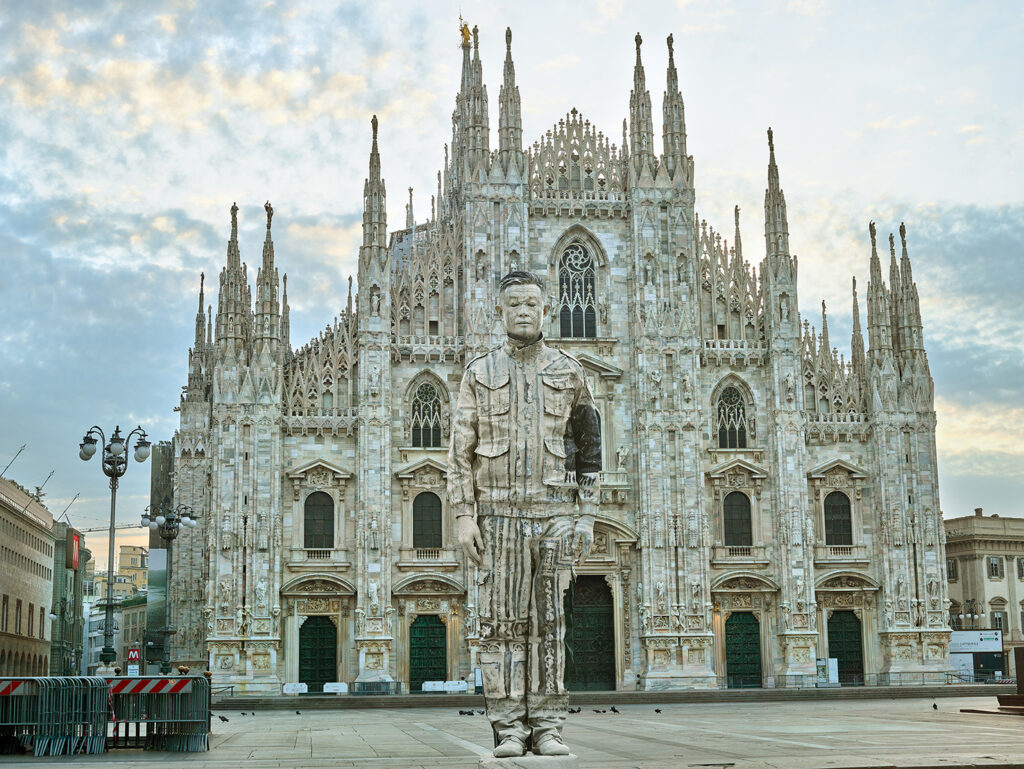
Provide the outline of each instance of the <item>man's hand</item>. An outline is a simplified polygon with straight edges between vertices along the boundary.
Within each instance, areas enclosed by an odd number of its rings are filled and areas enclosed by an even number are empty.
[[[579,566],[588,556],[593,543],[594,523],[596,518],[591,514],[582,514],[576,522],[572,536],[571,545],[574,556],[575,563]]]
[[[479,567],[482,563],[483,549],[483,543],[480,529],[473,517],[469,515],[465,515],[457,517],[458,540],[469,560]]]

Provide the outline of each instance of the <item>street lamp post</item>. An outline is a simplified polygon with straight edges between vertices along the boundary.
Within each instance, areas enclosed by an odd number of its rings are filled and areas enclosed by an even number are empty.
[[[167,578],[166,583],[167,595],[165,599],[165,627],[155,631],[161,634],[163,641],[161,672],[166,675],[170,673],[170,660],[169,637],[177,631],[170,627],[169,611],[170,607],[169,594],[171,582],[171,544],[182,530],[188,528],[195,528],[197,524],[193,508],[185,504],[180,504],[172,508],[161,507],[153,512],[148,506],[142,517],[141,526],[156,531],[167,545]]]
[[[86,433],[80,446],[80,458],[87,462],[97,452],[97,435],[103,444],[102,471],[110,480],[111,497],[108,554],[108,573],[105,612],[104,645],[100,655],[100,661],[108,666],[116,660],[117,653],[113,646],[113,633],[114,540],[115,536],[116,494],[120,478],[125,474],[128,464],[127,454],[133,437],[135,438],[134,456],[137,462],[144,462],[151,454],[151,445],[144,430],[139,425],[125,437],[121,436],[118,425],[108,442],[102,430],[94,425]]]
[[[985,614],[983,606],[974,598],[966,599],[959,615],[960,621],[970,620],[972,629],[979,618],[984,618]]]
[[[68,603],[66,598],[61,598],[56,606],[51,608],[49,615],[52,624],[59,619],[59,640],[57,640],[57,651],[58,655],[57,675],[64,676],[66,669],[65,628],[67,608]],[[52,667],[53,656],[51,653],[51,665]]]

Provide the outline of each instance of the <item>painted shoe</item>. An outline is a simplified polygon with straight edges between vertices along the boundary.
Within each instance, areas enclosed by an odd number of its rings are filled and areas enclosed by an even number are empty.
[[[534,748],[534,752],[539,755],[546,756],[562,756],[570,754],[570,749],[557,734],[547,734],[538,741]]]
[[[524,755],[525,749],[524,743],[518,739],[512,736],[507,736],[502,739],[498,746],[493,749],[493,756],[496,758],[503,758],[520,757]]]

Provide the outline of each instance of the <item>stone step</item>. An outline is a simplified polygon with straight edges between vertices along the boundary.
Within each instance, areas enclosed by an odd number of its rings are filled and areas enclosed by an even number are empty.
[[[913,686],[770,689],[721,689],[699,690],[579,692],[570,694],[570,706],[621,705],[649,705],[682,703],[788,701],[824,699],[830,700],[965,697],[1008,695],[1017,691],[1014,685],[957,684]],[[484,709],[483,695],[467,694],[432,694],[368,696],[314,694],[298,696],[261,696],[241,695],[230,697],[215,697],[211,706],[217,710],[245,710],[403,708],[427,707]]]

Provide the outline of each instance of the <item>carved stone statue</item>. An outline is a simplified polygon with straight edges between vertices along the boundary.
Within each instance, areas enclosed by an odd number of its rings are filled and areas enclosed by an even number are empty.
[[[563,681],[565,667],[563,599],[575,565],[583,562],[591,548],[600,493],[601,450],[598,412],[582,366],[576,359],[547,345],[540,334],[549,312],[540,278],[520,271],[508,273],[500,282],[498,311],[507,333],[506,343],[469,363],[456,401],[448,463],[448,496],[458,523],[458,538],[468,559],[479,569],[479,655],[487,713],[498,740],[495,758],[521,757],[531,736],[533,753],[543,756],[564,756],[570,753],[561,736],[569,699]],[[523,477],[510,477],[511,469],[529,467]]]
[[[625,471],[625,464],[630,452],[629,447],[623,444],[619,446],[616,452],[617,464],[617,470],[621,472]]]

